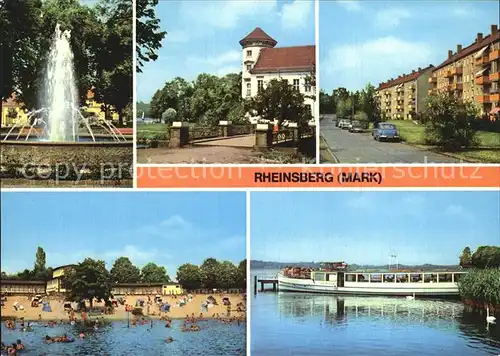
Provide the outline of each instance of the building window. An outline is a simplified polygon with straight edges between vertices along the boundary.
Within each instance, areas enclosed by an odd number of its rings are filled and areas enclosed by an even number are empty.
[[[252,55],[252,50],[247,50],[246,53],[247,57],[251,57]]]
[[[248,65],[247,63],[246,68],[248,72],[251,68],[251,65],[249,64]]]
[[[293,79],[293,86],[295,90],[299,91],[300,81],[299,79]]]
[[[259,80],[257,81],[258,85],[258,91],[259,91],[263,90],[264,86],[263,84],[263,80]]]
[[[312,89],[311,82],[309,78],[308,78],[306,79],[305,80],[305,92],[311,92]]]
[[[251,96],[251,84],[249,81],[246,85],[247,89],[246,87],[246,94],[247,98],[249,96]]]

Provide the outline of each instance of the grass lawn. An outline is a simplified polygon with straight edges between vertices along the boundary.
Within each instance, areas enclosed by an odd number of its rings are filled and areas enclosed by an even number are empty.
[[[163,132],[167,132],[168,130],[169,125],[168,124],[158,123],[148,124],[140,123],[142,124],[137,124],[137,131],[144,131]]]
[[[472,149],[464,151],[452,153],[452,155],[465,160],[470,160],[475,162],[496,163],[500,162],[500,133],[481,131],[479,131],[478,134],[480,142],[480,148]],[[422,146],[425,146],[424,133],[424,125],[418,125],[410,120],[395,120],[390,122],[395,125],[399,130],[402,140],[410,144]]]

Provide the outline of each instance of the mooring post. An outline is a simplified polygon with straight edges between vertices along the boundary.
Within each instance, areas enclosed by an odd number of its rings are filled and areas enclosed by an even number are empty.
[[[257,276],[254,276],[254,295],[257,295]]]
[[[276,292],[277,290],[277,283],[273,282],[273,291]]]

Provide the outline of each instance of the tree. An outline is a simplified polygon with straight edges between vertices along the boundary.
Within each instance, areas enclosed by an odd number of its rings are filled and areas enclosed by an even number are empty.
[[[368,83],[363,90],[360,95],[360,110],[367,115],[367,120],[374,123],[381,121],[381,114],[379,102],[375,96],[376,90],[374,86]]]
[[[155,11],[154,9],[160,0],[136,0],[136,48],[137,62],[136,71],[141,73],[144,62],[154,61],[159,57],[156,53],[161,47],[161,41],[165,38],[166,32],[160,30],[160,20],[156,18]]]
[[[246,288],[247,276],[247,260],[245,259],[239,263],[238,268],[236,282],[236,286],[239,288],[245,289]]]
[[[191,264],[187,263],[182,265],[178,268],[176,277],[178,282],[182,285],[182,287],[186,289],[191,290],[200,289],[202,281],[202,277],[200,269],[198,266]]]
[[[211,289],[217,288],[218,286],[219,263],[216,259],[212,258],[207,258],[200,267],[200,269],[202,280],[202,285],[204,288]]]
[[[270,81],[267,87],[259,92],[255,97],[249,99],[249,109],[254,111],[259,115],[261,119],[272,121],[277,120],[279,125],[286,120],[296,122],[301,126],[306,125],[312,118],[310,110],[304,103],[304,96],[284,79],[280,80],[275,79]]]
[[[337,115],[341,118],[345,118],[349,117],[352,113],[352,101],[350,97],[349,97],[345,99],[339,99],[336,104],[336,111]]]
[[[46,263],[46,254],[43,249],[40,245],[37,249],[34,266],[33,273],[34,276],[41,279],[46,280],[47,276]]]
[[[163,112],[162,117],[163,122],[166,123],[170,124],[176,119],[177,115],[176,109],[170,108]]]
[[[468,267],[471,266],[472,260],[472,256],[471,252],[470,247],[465,247],[460,257],[460,266],[464,267]]]
[[[165,267],[156,265],[156,264],[151,262],[142,267],[141,273],[141,282],[146,283],[166,283],[170,282],[170,278],[167,274],[167,271]]]
[[[500,247],[494,246],[480,246],[475,251],[472,256],[472,265],[477,268],[500,268]]]
[[[331,96],[323,90],[321,90],[320,93],[320,110],[321,114],[335,114],[336,110],[336,104],[333,97]]]
[[[128,0],[114,0],[110,1],[102,2],[98,8],[102,19],[104,20],[103,27],[102,41],[103,45],[97,57],[97,82],[95,90],[95,98],[103,103],[103,109],[107,111],[108,106],[112,106],[119,117],[119,126],[123,126],[123,122],[126,107],[131,103],[132,99],[133,71],[132,58],[130,52],[133,43],[132,22],[132,2]]]
[[[456,95],[451,92],[446,91],[429,96],[426,110],[423,113],[426,123],[425,130],[426,143],[438,146],[445,151],[454,151],[474,146],[478,144],[477,135],[477,131],[474,126],[479,113],[474,103],[469,101],[463,101]]]
[[[138,283],[141,277],[139,268],[132,264],[132,263],[128,257],[120,257],[116,259],[110,271],[110,275],[112,283]]]
[[[237,269],[232,262],[228,261],[224,261],[220,263],[219,262],[217,280],[217,284],[218,288],[224,289],[228,289],[236,287],[237,278],[237,274],[238,270]]]
[[[68,297],[70,301],[79,302],[82,300],[89,300],[91,308],[93,305],[93,300],[101,301],[103,300],[108,304],[111,297],[111,277],[105,266],[105,262],[101,260],[95,260],[87,257],[85,260],[72,268],[67,270],[66,274],[68,275],[63,279],[63,284],[69,291],[69,295]]]

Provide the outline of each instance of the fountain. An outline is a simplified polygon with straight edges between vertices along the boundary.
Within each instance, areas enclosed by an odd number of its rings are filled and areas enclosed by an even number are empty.
[[[70,46],[71,31],[67,29],[63,31],[58,23],[55,28],[47,63],[43,89],[40,94],[41,108],[32,111],[27,114],[29,125],[14,125],[3,133],[0,141],[1,157],[0,173],[18,177],[27,175],[19,172],[27,167],[58,167],[71,164],[74,174],[78,175],[82,172],[97,172],[105,166],[107,170],[131,166],[133,159],[133,144],[132,135],[125,136],[110,120],[84,117],[80,108],[73,62],[74,56]],[[41,170],[36,168],[36,173]]]
[[[88,137],[94,142],[99,141],[127,141],[126,137],[114,126],[112,122],[101,118],[97,119],[94,125],[104,130],[104,135],[94,135],[89,119],[85,118],[79,110],[79,102],[73,63],[73,53],[70,46],[71,30],[62,31],[60,25],[56,24],[52,43],[48,57],[44,82],[44,88],[41,100],[44,104],[42,108],[29,112],[27,116],[32,125],[13,125],[1,141],[16,141],[21,140],[33,142],[34,141],[66,143],[79,142]],[[12,135],[15,128],[19,129],[17,136]],[[33,131],[37,132],[37,137],[32,136]],[[80,129],[84,129],[83,136]]]

